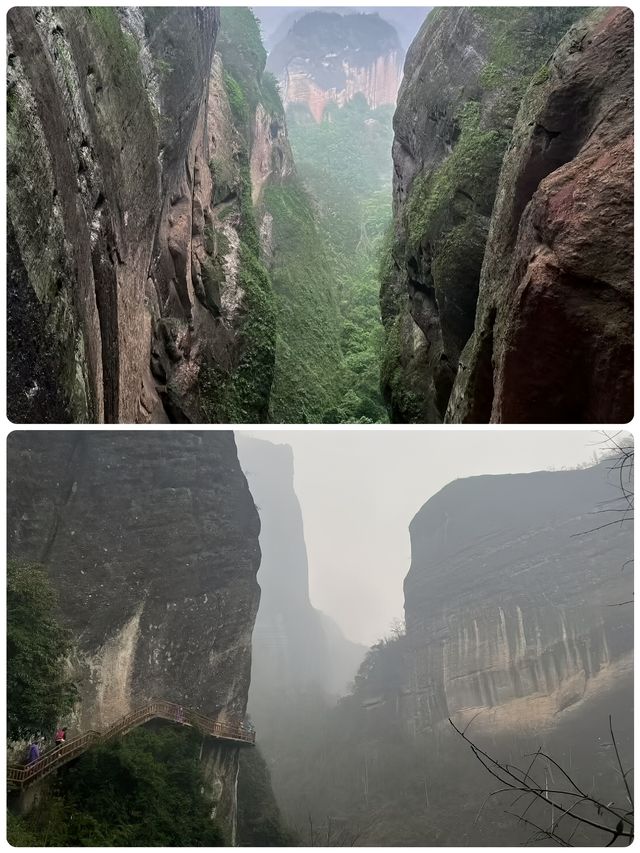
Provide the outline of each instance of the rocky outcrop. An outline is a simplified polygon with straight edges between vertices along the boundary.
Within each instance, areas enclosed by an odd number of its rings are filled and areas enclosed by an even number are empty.
[[[8,551],[11,558],[42,563],[59,594],[62,617],[72,632],[76,648],[70,666],[81,697],[72,730],[101,729],[127,712],[157,696],[229,721],[244,719],[250,682],[252,629],[258,605],[259,520],[229,432],[155,432],[13,432],[8,445]],[[235,818],[235,789],[238,766],[238,748],[210,743],[203,757],[212,800],[222,819],[232,828]]]
[[[269,277],[263,264],[253,205],[267,182],[281,180],[293,171],[282,110],[274,85],[267,91],[261,83],[266,55],[257,58],[240,81],[213,55],[221,25],[216,8],[122,8],[102,9],[15,8],[9,16],[8,124],[9,302],[9,411],[13,421],[200,422],[266,421],[275,355],[275,317]],[[234,45],[235,56],[245,55],[242,43]]]
[[[316,122],[321,122],[328,104],[333,103],[340,107],[361,94],[371,109],[395,103],[401,79],[402,49],[395,29],[376,14],[340,14],[336,12],[313,11],[294,21],[286,35],[273,48],[269,56],[268,68],[279,78],[284,106],[305,105]]]
[[[596,12],[570,31],[525,94],[502,168],[480,282],[480,293],[474,331],[460,358],[459,370],[446,417],[453,422],[627,422],[633,417],[633,15],[629,9],[610,9]]]
[[[426,503],[411,522],[412,565],[405,581],[405,607],[411,691],[415,704],[413,725],[417,731],[447,730],[447,717],[466,722],[479,712],[474,730],[527,733],[550,730],[598,696],[631,681],[633,653],[633,614],[628,602],[632,596],[632,575],[625,567],[633,550],[632,523],[603,527],[603,520],[620,519],[620,490],[608,461],[589,469],[474,478],[453,482]]]
[[[283,115],[270,113],[259,103],[255,113],[252,135],[252,143],[250,165],[252,196],[255,205],[259,202],[263,188],[269,183],[280,183],[292,177],[295,172],[294,164]]]
[[[525,89],[579,13],[578,9],[488,8],[440,9],[431,12],[408,52],[394,122],[394,223],[391,244],[382,269],[381,306],[387,341],[381,381],[393,421],[442,422],[458,367],[459,357],[473,330],[480,275],[491,214],[503,157]]]

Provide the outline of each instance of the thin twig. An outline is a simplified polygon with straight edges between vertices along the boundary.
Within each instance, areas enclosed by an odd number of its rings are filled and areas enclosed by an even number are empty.
[[[625,773],[621,760],[612,726],[612,718],[609,714],[609,726],[612,740],[616,756],[627,794],[628,801],[632,809],[634,808],[633,800],[627,778],[627,773]]]

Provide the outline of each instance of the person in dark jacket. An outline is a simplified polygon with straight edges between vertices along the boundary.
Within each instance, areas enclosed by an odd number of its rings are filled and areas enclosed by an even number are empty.
[[[40,758],[40,749],[36,739],[34,738],[30,744],[28,751],[27,764],[32,764]]]

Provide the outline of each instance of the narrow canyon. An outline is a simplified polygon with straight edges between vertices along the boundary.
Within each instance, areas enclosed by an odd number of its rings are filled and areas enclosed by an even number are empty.
[[[279,10],[239,8],[66,8],[14,8],[8,18],[8,407],[14,423],[523,423],[625,423],[632,417],[633,30],[631,13],[623,8],[441,8],[420,10]]]

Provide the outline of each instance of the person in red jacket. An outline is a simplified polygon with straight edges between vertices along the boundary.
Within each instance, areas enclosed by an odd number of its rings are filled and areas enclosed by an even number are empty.
[[[56,731],[54,741],[56,746],[62,746],[66,741],[66,736],[67,728],[63,727]]]

